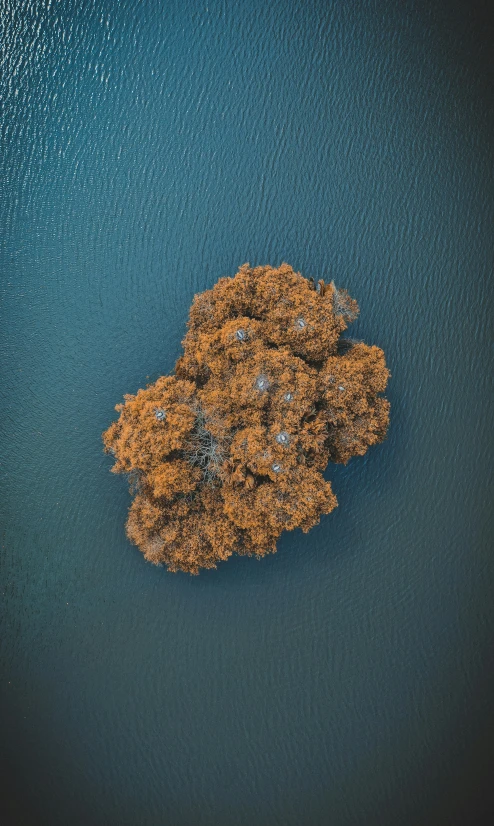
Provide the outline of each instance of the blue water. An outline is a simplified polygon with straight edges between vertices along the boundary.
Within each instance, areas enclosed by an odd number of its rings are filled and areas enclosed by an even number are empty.
[[[490,822],[487,792],[494,737],[492,498],[492,327],[494,77],[489,55],[488,22],[477,5],[455,2],[221,1],[4,0],[1,135],[1,514],[2,612],[0,698],[4,822],[42,826],[430,826]],[[196,578],[155,569],[125,539],[124,522],[130,499],[124,479],[111,475],[99,441],[121,397],[174,368],[192,296],[245,263],[289,263],[305,275],[335,280],[358,300],[362,313],[351,334],[383,347],[391,370],[392,423],[387,441],[347,466],[328,469],[340,506],[310,533],[285,534],[276,555],[261,561],[237,558]]]

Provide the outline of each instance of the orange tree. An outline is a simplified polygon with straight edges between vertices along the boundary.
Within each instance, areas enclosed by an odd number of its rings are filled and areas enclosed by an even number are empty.
[[[285,263],[277,269],[266,266],[252,268],[246,263],[233,278],[221,278],[212,289],[194,296],[181,355],[173,375],[163,377],[115,407],[120,416],[103,435],[105,450],[116,458],[112,471],[128,474],[134,496],[127,522],[127,535],[151,562],[195,574],[202,568],[211,568],[234,553],[261,556],[276,550],[276,542],[282,531],[300,527],[305,533],[337,505],[336,496],[322,474],[329,462],[344,463],[385,438],[389,420],[389,402],[381,396],[389,376],[382,349],[341,337],[348,324],[357,317],[358,306],[348,293],[322,281],[307,280]]]

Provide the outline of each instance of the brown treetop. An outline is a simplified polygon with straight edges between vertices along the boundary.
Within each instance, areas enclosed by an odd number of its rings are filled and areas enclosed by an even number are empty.
[[[282,531],[300,527],[305,533],[338,504],[330,483],[321,476],[329,461],[343,464],[385,438],[389,420],[389,402],[380,395],[385,390],[389,374],[382,349],[341,337],[358,313],[357,303],[335,285],[304,278],[287,264],[277,268],[244,265],[233,278],[221,278],[211,289],[194,296],[181,355],[171,376],[164,376],[115,407],[120,416],[103,435],[105,450],[115,457],[114,472],[128,473],[134,495],[127,522],[127,534],[151,562],[195,574],[202,568],[211,568],[234,553],[261,556],[276,551],[276,542]]]

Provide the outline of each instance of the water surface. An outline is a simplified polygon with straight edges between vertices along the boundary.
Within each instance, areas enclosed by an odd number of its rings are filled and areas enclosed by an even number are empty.
[[[493,202],[492,193],[493,76],[486,23],[467,3],[313,2],[140,1],[11,0],[4,3],[0,189],[2,330],[1,334],[2,520],[1,752],[10,822],[45,826],[328,826],[407,826],[490,822],[486,792],[493,718],[492,641],[494,618],[490,501],[492,497],[490,348]],[[129,498],[124,479],[112,476],[99,439],[123,395],[174,369],[192,296],[245,263],[278,265],[284,260],[305,274],[346,286],[362,307],[352,334],[384,348],[391,371],[392,424],[386,442],[343,468],[328,469],[340,506],[309,534],[286,534],[275,556],[260,561],[237,558],[194,579],[148,566],[123,533]]]

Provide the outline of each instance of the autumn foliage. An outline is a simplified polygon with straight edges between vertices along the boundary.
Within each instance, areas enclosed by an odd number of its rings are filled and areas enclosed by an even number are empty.
[[[164,376],[116,406],[120,416],[103,435],[105,450],[115,456],[114,472],[128,473],[134,497],[126,524],[128,536],[151,562],[195,574],[202,568],[211,568],[234,553],[261,556],[274,551],[281,532],[299,527],[306,533],[337,505],[336,496],[322,474],[329,462],[344,463],[385,438],[389,417],[389,402],[381,396],[389,376],[382,349],[341,337],[348,324],[357,317],[358,306],[348,293],[322,281],[307,280],[285,263],[277,269],[266,266],[252,268],[246,263],[233,278],[221,278],[213,288],[194,297],[182,351],[172,376]]]

